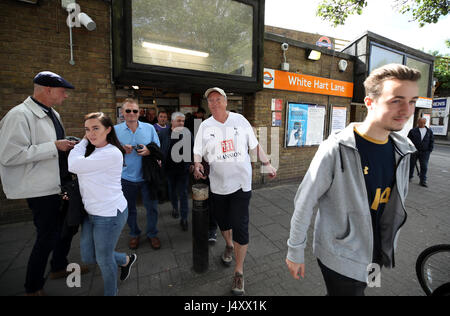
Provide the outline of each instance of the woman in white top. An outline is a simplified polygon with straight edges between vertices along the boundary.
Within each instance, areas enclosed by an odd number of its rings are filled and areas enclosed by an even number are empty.
[[[82,226],[80,246],[82,260],[87,263],[99,265],[104,282],[104,296],[117,296],[117,282],[118,266],[121,266],[121,280],[125,280],[129,275],[132,264],[136,261],[137,255],[126,256],[126,254],[114,252],[116,245],[122,230],[127,220],[128,214],[127,202],[122,192],[121,181],[121,176],[123,164],[123,149],[116,136],[112,121],[103,113],[99,112],[86,115],[85,120],[85,128],[86,134],[83,140],[71,151],[68,159],[69,171],[77,174],[83,203],[88,215],[85,219]]]

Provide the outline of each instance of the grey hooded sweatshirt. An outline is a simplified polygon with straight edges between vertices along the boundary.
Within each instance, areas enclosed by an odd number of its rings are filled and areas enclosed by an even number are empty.
[[[374,244],[372,222],[366,188],[359,153],[356,147],[354,132],[355,124],[350,124],[347,128],[337,134],[333,134],[321,144],[299,188],[294,200],[295,208],[291,223],[290,237],[287,242],[288,246],[287,258],[296,263],[304,263],[304,251],[307,241],[307,232],[310,225],[314,210],[318,208],[315,224],[313,248],[314,255],[326,266],[340,274],[362,282],[368,282],[368,268],[372,261]],[[396,247],[398,235],[407,218],[405,207],[405,201],[408,190],[409,166],[410,154],[416,151],[414,145],[406,138],[394,132],[389,135],[394,143],[396,163],[395,179],[390,198],[385,207],[381,220],[381,225],[382,250],[384,254],[383,266],[391,268],[395,266],[394,251]]]

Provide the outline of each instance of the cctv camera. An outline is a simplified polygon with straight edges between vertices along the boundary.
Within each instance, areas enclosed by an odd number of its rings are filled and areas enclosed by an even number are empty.
[[[81,24],[86,27],[89,31],[92,31],[96,29],[96,24],[87,14],[82,12],[78,16],[78,18]]]
[[[283,51],[287,51],[289,47],[289,44],[287,43],[283,43],[281,46],[281,47]]]

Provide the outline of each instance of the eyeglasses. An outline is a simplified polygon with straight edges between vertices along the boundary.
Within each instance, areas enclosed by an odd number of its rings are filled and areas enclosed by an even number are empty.
[[[127,109],[126,108],[125,112],[128,113],[134,112],[132,113],[136,114],[140,111],[139,110],[135,110]]]

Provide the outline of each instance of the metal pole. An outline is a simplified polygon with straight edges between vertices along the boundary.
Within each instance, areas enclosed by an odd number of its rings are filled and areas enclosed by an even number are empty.
[[[196,184],[192,186],[193,198],[192,219],[193,251],[193,267],[195,272],[200,273],[206,272],[208,270],[209,262],[208,229],[209,225],[209,218],[208,199],[209,187],[205,184]]]

